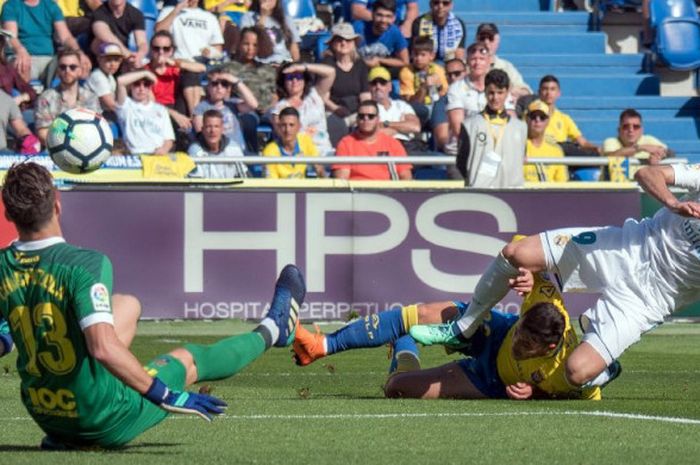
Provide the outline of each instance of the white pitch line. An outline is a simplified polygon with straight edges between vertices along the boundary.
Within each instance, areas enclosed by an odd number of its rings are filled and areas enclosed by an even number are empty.
[[[640,414],[599,411],[528,411],[521,412],[481,413],[477,412],[415,413],[356,414],[317,414],[313,415],[301,414],[279,415],[221,415],[217,420],[355,420],[378,419],[415,418],[449,418],[492,417],[547,416],[582,416],[612,418],[630,420],[652,421],[666,423],[692,425],[700,425],[700,419],[676,417],[656,416]],[[175,420],[198,420],[197,416],[171,415],[168,419]],[[31,417],[10,417],[8,418],[0,418],[0,421],[31,421]]]

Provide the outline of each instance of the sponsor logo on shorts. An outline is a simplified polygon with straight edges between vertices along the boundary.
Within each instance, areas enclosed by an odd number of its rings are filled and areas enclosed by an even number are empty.
[[[91,299],[93,306],[94,310],[98,312],[111,312],[111,308],[110,304],[109,293],[105,285],[101,283],[97,283],[92,286],[90,293]]]
[[[479,143],[485,143],[487,138],[487,136],[485,132],[478,132],[477,135],[477,139]]]
[[[573,237],[569,234],[560,234],[554,237],[554,244],[560,247],[564,247],[571,239]]]

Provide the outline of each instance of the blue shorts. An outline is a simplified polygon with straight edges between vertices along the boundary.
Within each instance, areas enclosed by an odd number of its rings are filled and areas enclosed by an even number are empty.
[[[475,333],[469,340],[469,346],[462,352],[469,357],[458,362],[458,363],[472,383],[481,393],[490,398],[507,398],[505,387],[498,374],[497,365],[497,355],[502,344],[511,327],[518,321],[518,315],[503,313],[492,309]],[[462,302],[455,302],[460,311],[466,310],[466,305]]]

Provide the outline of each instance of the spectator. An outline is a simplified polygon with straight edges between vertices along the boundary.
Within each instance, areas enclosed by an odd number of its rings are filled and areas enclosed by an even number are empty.
[[[102,5],[102,0],[55,0],[62,12],[68,28],[71,34],[76,38],[82,34],[89,33],[91,26],[94,11]]]
[[[498,57],[497,53],[500,43],[500,34],[497,26],[492,23],[483,23],[478,26],[476,37],[476,41],[485,43],[488,48],[492,57],[491,69],[502,69],[508,74],[511,84],[511,88],[510,92],[516,100],[522,96],[531,94],[532,90],[525,82],[520,73],[514,65],[507,60]]]
[[[151,89],[158,79],[151,71],[143,70],[120,75],[117,81],[117,113],[125,144],[129,154],[146,154],[163,155],[169,153],[174,145],[175,136],[166,107],[153,101]]]
[[[167,31],[163,30],[155,33],[151,40],[151,60],[146,66],[147,70],[153,72],[157,79],[152,89],[153,94],[156,102],[165,106],[178,131],[178,136],[180,148],[184,148],[189,144],[183,133],[189,132],[192,126],[187,105],[184,86],[185,74],[189,72],[188,76],[198,76],[207,68],[201,63],[184,59],[174,59],[175,46],[172,35]],[[190,81],[192,88],[201,93],[201,88],[199,82],[194,83]]]
[[[455,16],[452,10],[453,4],[453,0],[430,0],[430,11],[419,17],[414,21],[412,29],[412,36],[414,40],[418,37],[430,37],[433,43],[436,58],[441,61],[446,62],[453,58],[457,58],[461,60],[465,60],[465,48],[466,28],[463,21]]]
[[[402,145],[395,139],[380,130],[379,121],[379,109],[376,102],[370,100],[361,102],[358,111],[357,126],[356,130],[341,139],[336,150],[336,156],[371,156],[406,157],[406,153]],[[397,165],[377,164],[362,165],[358,164],[337,164],[332,167],[333,177],[341,179],[358,180],[412,180],[411,165],[402,163]]]
[[[482,112],[487,103],[485,78],[490,68],[490,61],[491,57],[488,47],[483,43],[477,42],[469,46],[467,50],[467,56],[468,74],[461,80],[456,81],[450,85],[447,95],[446,111],[449,124],[449,132],[453,141],[458,139],[462,126],[463,121]],[[448,146],[447,150],[451,153],[455,153],[456,147]]]
[[[545,103],[540,100],[535,100],[528,105],[526,115],[528,131],[528,137],[526,151],[527,158],[564,158],[564,152],[559,145],[548,140],[545,136],[546,129],[549,121],[549,108]],[[566,182],[569,178],[567,167],[564,165],[535,165],[529,164],[525,166],[524,177],[527,182]]]
[[[617,157],[635,158],[645,163],[652,164],[657,164],[664,158],[670,155],[670,152],[665,144],[655,137],[644,133],[641,114],[633,109],[627,109],[621,112],[619,119],[618,133],[617,137],[611,137],[604,140],[603,147],[604,156]]]
[[[11,37],[10,33],[0,28],[0,89],[9,95],[14,97],[15,103],[22,109],[28,108],[33,106],[37,96],[35,91],[29,83],[21,77],[15,68],[7,61],[6,54],[6,48],[8,41]]]
[[[224,118],[220,111],[213,109],[208,109],[202,116],[202,130],[197,136],[197,140],[190,145],[188,153],[192,158],[221,156],[224,157],[243,157],[244,154],[239,144],[229,139],[224,132]],[[189,176],[208,178],[246,178],[248,173],[247,167],[241,161],[228,164],[198,163],[196,170]]]
[[[43,146],[45,146],[49,128],[54,119],[60,114],[70,109],[81,107],[101,113],[98,97],[90,90],[80,85],[79,78],[81,73],[80,52],[73,50],[67,49],[59,52],[57,59],[57,74],[59,78],[59,83],[57,87],[45,90],[38,98],[35,113],[34,122],[37,134]]]
[[[259,26],[263,27],[272,38],[274,43],[273,52],[269,57],[261,58],[262,62],[279,64],[289,61],[296,61],[300,60],[300,55],[299,46],[300,38],[296,27],[291,20],[287,17],[283,8],[282,1],[276,0],[253,0],[250,11],[244,14],[241,20],[241,27],[248,27]]]
[[[335,79],[330,91],[330,98],[326,103],[327,109],[342,118],[346,118],[348,126],[354,124],[359,102],[370,98],[368,81],[367,77],[369,71],[363,60],[359,56],[357,48],[360,38],[355,32],[349,23],[338,23],[331,29],[332,37],[328,40],[331,56],[324,57],[323,64],[334,67],[336,74]]]
[[[446,109],[448,102],[448,93],[440,98],[433,108],[431,116],[431,124],[435,147],[442,152],[449,140],[450,133]],[[462,60],[455,58],[445,63],[446,75],[449,86],[456,82],[464,79],[466,74],[466,65]],[[461,127],[461,121],[458,126]]]
[[[556,103],[561,95],[560,85],[558,79],[552,75],[546,75],[540,80],[539,89],[539,98],[550,108],[550,119],[546,131],[546,135],[554,140],[558,143],[563,145],[564,152],[568,155],[579,154],[580,150],[576,147],[572,147],[569,143],[573,142],[585,150],[592,150],[598,152],[598,147],[591,143],[584,137],[571,117],[557,109]]]
[[[287,107],[280,112],[278,121],[275,127],[275,138],[265,146],[262,155],[268,157],[318,157],[318,150],[311,139],[307,134],[300,132],[301,126],[299,113],[295,108]],[[293,163],[291,164],[266,164],[266,177],[276,179],[307,178],[307,165],[303,163]],[[313,177],[325,177],[325,168],[321,165],[314,165]]]
[[[426,146],[415,137],[421,132],[421,124],[412,107],[404,101],[390,98],[392,85],[389,71],[383,67],[374,67],[370,72],[368,78],[370,82],[370,92],[373,100],[377,103],[379,118],[382,126],[379,131],[399,141],[408,153],[419,153],[426,151]]]
[[[372,9],[372,20],[356,24],[356,30],[364,40],[359,51],[368,68],[379,66],[398,69],[409,64],[408,44],[398,27],[394,24],[396,5],[395,0],[375,0]]]
[[[237,115],[253,112],[257,109],[258,103],[255,97],[243,81],[233,75],[218,68],[214,68],[207,73],[206,99],[200,102],[195,109],[193,119],[194,130],[198,133],[203,130],[203,116],[210,110],[217,110],[221,115],[223,127],[223,133],[231,144],[237,145],[242,154],[248,144],[249,147],[252,143],[247,144]],[[252,125],[252,136],[257,138],[256,129],[258,120],[256,115],[248,125]],[[231,99],[233,89],[240,98],[235,100]]]
[[[106,43],[99,46],[97,57],[98,67],[93,70],[86,83],[86,87],[92,91],[98,97],[104,116],[110,120],[116,121],[116,80],[114,75],[119,69],[122,63],[124,57],[122,48],[117,43]]]
[[[275,67],[263,63],[257,59],[261,42],[270,42],[269,38],[262,28],[247,27],[240,30],[240,39],[237,43],[237,49],[234,55],[234,61],[224,64],[222,70],[239,77],[248,87],[258,101],[257,113],[262,114],[268,112],[277,101],[276,90],[276,71]]]
[[[94,54],[98,55],[99,48],[102,43],[115,43],[122,49],[122,55],[126,58],[130,68],[141,68],[144,64],[144,60],[148,52],[148,46],[145,28],[145,21],[143,13],[125,0],[107,0],[100,7],[96,9],[93,15],[92,30],[94,37],[91,47]],[[130,33],[132,34],[137,48],[136,52],[132,53],[128,46]]]
[[[277,92],[280,100],[272,110],[273,123],[277,123],[277,116],[282,109],[290,106],[295,108],[299,111],[302,130],[311,136],[322,157],[333,153],[333,149],[328,132],[324,103],[327,99],[335,78],[335,69],[323,64],[310,64],[288,63],[281,66],[278,70],[276,81],[277,85]],[[311,85],[312,74],[316,77],[316,83]]]
[[[415,20],[418,16],[419,12],[418,4],[417,0],[397,0],[395,8],[395,24],[399,27],[403,37],[410,39],[412,36],[412,30]],[[359,23],[372,20],[372,15],[373,7],[376,2],[375,0],[351,0],[351,14],[353,23]]]
[[[467,119],[461,128],[456,165],[457,169],[466,182],[466,186],[497,188],[522,186],[524,182],[524,164],[527,136],[527,126],[521,121],[508,115],[505,109],[505,104],[510,86],[509,77],[503,70],[493,69],[485,77],[487,104],[483,112]]]
[[[237,27],[237,24],[245,13],[248,11],[248,5],[249,1],[243,0],[204,0],[203,5],[204,9],[217,16],[219,21],[222,32],[225,37],[227,27]]]
[[[161,31],[169,31],[172,35],[175,50],[173,55],[175,59],[204,62],[221,57],[224,42],[217,18],[212,14],[198,7],[198,0],[183,0],[173,7],[169,6],[162,9],[155,27],[156,32]],[[190,116],[201,98],[201,82],[202,76],[200,72],[194,72],[183,69],[180,79],[182,90],[186,104],[186,114]]]
[[[87,77],[91,69],[91,63],[88,57],[81,51],[78,43],[68,29],[61,11],[57,4],[52,0],[8,0],[4,3],[0,17],[2,28],[11,34],[9,43],[15,53],[14,66],[24,81],[28,82],[33,79],[42,79],[47,88],[53,79],[53,70],[49,69],[56,53],[54,45],[54,39],[64,48],[78,51],[79,61],[81,68],[79,77]]]
[[[15,100],[2,90],[0,90],[0,151],[4,151],[8,149],[7,134],[10,127],[16,139],[20,142],[19,147],[21,143],[26,138],[30,138],[34,141],[38,141],[31,133],[24,120],[21,112]]]
[[[447,94],[448,86],[444,68],[434,63],[435,57],[432,41],[429,37],[417,37],[413,42],[410,65],[402,68],[399,74],[400,88],[400,96],[410,103],[417,115],[421,115],[421,126],[425,126],[432,110],[433,105],[443,96]]]

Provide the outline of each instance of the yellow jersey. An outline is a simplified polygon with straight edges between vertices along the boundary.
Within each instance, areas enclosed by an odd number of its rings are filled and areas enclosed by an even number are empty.
[[[569,180],[568,170],[565,165],[544,165],[526,164],[524,167],[524,175],[525,181],[532,182],[565,182]],[[563,158],[564,154],[562,148],[557,144],[549,141],[545,139],[539,147],[534,145],[528,138],[526,148],[526,158]]]
[[[497,357],[497,363],[498,373],[502,381],[506,386],[520,382],[527,382],[554,398],[562,398],[596,400],[601,400],[601,391],[600,387],[578,388],[570,385],[566,377],[565,363],[568,357],[579,343],[578,338],[570,322],[568,313],[563,305],[561,294],[554,284],[542,276],[536,274],[533,290],[526,296],[521,308],[521,316],[538,303],[547,302],[554,304],[564,316],[566,325],[563,337],[558,347],[546,356],[531,358],[523,360],[515,360],[512,355],[513,335],[517,325],[512,326],[500,347]]]
[[[570,116],[556,109],[549,115],[549,121],[544,134],[557,142],[575,141],[582,134],[578,127]]]
[[[306,178],[306,173],[307,165],[299,163],[292,163],[288,164],[271,164],[266,166],[266,177],[274,179],[285,179],[294,178],[301,179]],[[303,156],[313,157],[318,156],[318,150],[312,139],[308,134],[300,132],[297,137],[297,143],[293,154],[285,154],[286,157]],[[267,144],[263,150],[262,155],[269,157],[281,157],[282,155],[279,144],[274,140]]]

